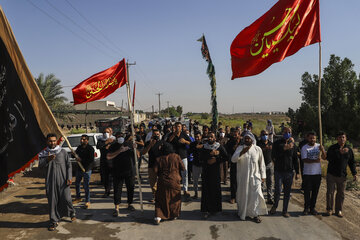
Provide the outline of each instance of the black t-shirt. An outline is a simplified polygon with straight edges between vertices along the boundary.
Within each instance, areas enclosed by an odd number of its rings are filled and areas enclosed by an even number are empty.
[[[341,154],[340,150],[340,146],[338,143],[329,147],[327,154],[328,166],[327,173],[337,177],[346,177],[347,175],[347,167],[348,165],[350,169],[353,176],[357,174],[353,151],[346,143],[344,147],[349,149],[347,153],[345,153]]]
[[[273,145],[271,141],[268,140],[266,144],[261,140],[259,141],[257,141],[257,145],[262,149],[265,163],[265,165],[267,165],[272,162],[272,145]],[[265,147],[268,146],[268,148]]]
[[[191,142],[191,139],[183,132],[181,132],[179,136],[175,135],[175,137],[170,141],[169,141],[173,146],[175,150],[176,153],[180,155],[181,159],[187,158],[187,151],[186,146],[188,145],[179,142],[180,139],[182,138],[187,141]],[[173,137],[170,134],[169,138]]]
[[[161,156],[161,151],[160,146],[161,148],[162,143],[161,141],[157,141],[150,149],[148,153],[149,157],[148,166],[148,168],[153,168],[156,162],[156,158]],[[145,146],[146,148],[150,143],[151,141],[148,141]]]
[[[135,168],[134,153],[133,149],[126,147],[126,151],[122,152],[112,159],[112,166],[113,176],[134,176],[135,174]],[[109,153],[111,153],[117,151],[122,146],[118,143],[115,143],[111,145],[109,149]]]
[[[76,151],[75,151],[78,156],[79,156],[81,160],[81,164],[82,164],[86,172],[92,169],[94,160],[94,148],[88,144],[87,144],[85,148],[81,145],[77,147]]]
[[[202,162],[200,157],[201,151],[203,149],[197,148],[196,147],[197,145],[202,143],[198,143],[195,141],[193,142],[191,142],[190,145],[189,152],[193,154],[193,162],[192,162],[194,166],[200,167],[202,166]]]

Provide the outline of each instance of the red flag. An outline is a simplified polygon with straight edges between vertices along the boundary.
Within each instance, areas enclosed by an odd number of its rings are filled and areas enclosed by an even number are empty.
[[[111,67],[105,70],[95,74],[90,77],[77,85],[72,90],[74,101],[74,105],[93,101],[105,98],[106,97],[122,86],[127,83],[127,77],[125,59]]]
[[[133,93],[132,106],[134,108],[135,94],[136,85],[136,81],[134,81],[134,86]]]
[[[320,28],[319,5],[319,0],[279,0],[271,9],[249,26],[239,33],[232,43],[230,50],[232,61],[232,70],[233,72],[232,79],[259,74],[274,63],[282,61],[286,57],[293,55],[301,48],[321,41]]]

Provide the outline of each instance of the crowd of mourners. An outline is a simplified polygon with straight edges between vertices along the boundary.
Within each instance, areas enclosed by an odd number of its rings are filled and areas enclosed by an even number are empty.
[[[353,151],[347,143],[347,138],[345,132],[339,132],[336,137],[337,143],[329,147],[327,151],[318,143],[315,132],[308,132],[302,142],[296,144],[289,127],[281,126],[281,134],[276,141],[275,130],[271,120],[267,120],[267,124],[258,137],[253,133],[250,119],[240,127],[232,128],[219,124],[216,131],[212,131],[208,126],[200,126],[198,122],[186,124],[168,121],[163,126],[156,122],[147,126],[143,123],[135,127],[135,134],[131,135],[131,127],[125,132],[113,133],[112,128],[106,128],[102,137],[98,139],[97,148],[101,150],[100,166],[101,182],[104,187],[104,198],[109,197],[113,187],[114,212],[113,216],[118,217],[123,185],[126,184],[128,209],[134,212],[133,199],[137,172],[143,161],[147,161],[148,179],[152,194],[151,198],[146,200],[155,204],[154,224],[159,224],[164,220],[174,220],[180,216],[181,208],[181,201],[189,201],[201,198],[201,211],[205,219],[222,211],[222,190],[221,185],[230,182],[230,204],[237,204],[237,214],[241,220],[249,219],[257,223],[261,222],[261,215],[275,214],[279,205],[280,195],[283,191],[282,216],[289,218],[288,207],[293,180],[301,176],[304,199],[304,215],[317,215],[316,202],[322,178],[321,159],[328,161],[326,181],[327,186],[325,215],[329,216],[333,214],[343,218],[342,210],[348,165],[355,181],[356,179],[356,169]],[[85,208],[90,208],[90,192],[89,185],[94,157],[94,148],[88,144],[89,138],[85,133],[81,138],[81,144],[76,150],[75,157],[85,170],[77,169],[76,176],[76,197],[72,202],[70,188],[72,176],[71,166],[68,155],[57,143],[57,136],[51,133],[47,137],[48,146],[39,156],[40,166],[47,167],[46,190],[49,206],[50,223],[49,230],[55,230],[62,216],[70,216],[72,221],[76,220],[73,204],[81,202],[80,186],[82,179],[85,192]],[[192,197],[189,186],[192,182]]]

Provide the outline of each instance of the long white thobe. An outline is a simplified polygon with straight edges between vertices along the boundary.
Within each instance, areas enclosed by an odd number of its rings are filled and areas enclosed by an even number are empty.
[[[246,145],[240,145],[236,150],[232,157],[231,161],[237,164],[237,190],[236,197],[238,209],[238,214],[241,220],[245,220],[246,217],[254,217],[267,214],[267,208],[261,187],[262,179],[266,179],[266,169],[262,151],[262,149],[256,145],[252,145],[250,149],[244,154],[240,157],[240,153]]]

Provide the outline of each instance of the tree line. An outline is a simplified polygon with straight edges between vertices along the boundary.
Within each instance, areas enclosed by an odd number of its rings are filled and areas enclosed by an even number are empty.
[[[328,66],[324,68],[321,80],[321,108],[323,132],[324,136],[329,138],[334,137],[338,131],[345,131],[350,139],[360,141],[360,78],[354,70],[354,64],[347,58],[341,59],[339,56],[331,55]],[[302,136],[309,131],[314,131],[319,132],[318,109],[318,75],[306,72],[301,76],[302,85],[300,89],[302,96],[302,102],[299,108],[295,110],[290,108],[288,110],[287,115],[290,119],[290,124],[295,135]]]

